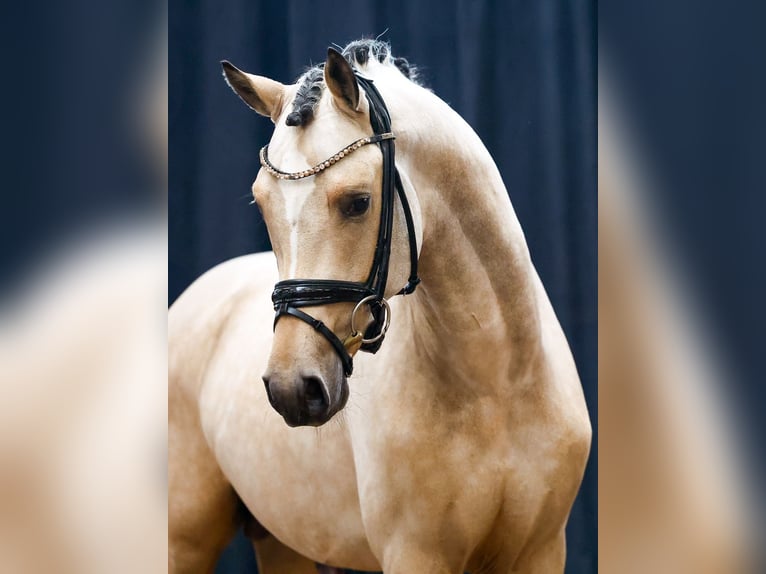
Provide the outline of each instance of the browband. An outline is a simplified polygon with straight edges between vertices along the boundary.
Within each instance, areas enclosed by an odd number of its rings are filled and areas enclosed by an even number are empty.
[[[278,282],[271,296],[275,311],[274,328],[281,316],[290,315],[310,325],[327,339],[340,358],[346,377],[353,373],[353,354],[359,349],[373,354],[380,348],[390,319],[390,310],[384,298],[388,276],[394,211],[394,191],[401,201],[408,233],[410,257],[410,273],[407,283],[397,294],[406,295],[413,292],[419,283],[417,243],[412,213],[395,162],[394,135],[391,131],[391,119],[384,101],[371,80],[355,72],[358,84],[364,89],[370,107],[370,122],[374,135],[359,139],[324,161],[309,169],[292,173],[279,170],[268,160],[268,146],[264,146],[259,154],[262,168],[278,179],[295,180],[316,175],[366,144],[379,144],[382,154],[382,202],[378,236],[372,264],[367,280],[363,282],[317,279],[291,279]],[[343,341],[321,321],[302,311],[301,307],[324,305],[342,302],[356,303],[352,317],[352,326],[357,310],[364,304],[368,305],[374,320],[363,333],[354,331]]]
[[[387,133],[361,138],[341,150],[326,160],[309,169],[298,172],[284,172],[276,168],[268,159],[268,145],[264,146],[260,151],[260,157],[261,165],[272,175],[278,179],[295,180],[304,178],[315,175],[326,169],[341,159],[365,145],[373,143],[377,143],[385,139],[395,139],[394,133]]]

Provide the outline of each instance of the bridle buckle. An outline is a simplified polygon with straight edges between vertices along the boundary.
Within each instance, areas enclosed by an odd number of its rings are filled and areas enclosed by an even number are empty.
[[[343,345],[350,356],[354,356],[362,346],[363,336],[362,332],[355,332],[344,338]]]

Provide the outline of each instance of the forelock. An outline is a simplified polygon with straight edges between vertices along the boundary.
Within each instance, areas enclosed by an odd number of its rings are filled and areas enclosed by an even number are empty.
[[[292,104],[292,110],[288,115],[285,121],[286,125],[291,126],[299,126],[306,125],[313,117],[315,109],[320,100],[324,86],[324,81],[323,70],[321,66],[316,66],[307,70],[298,80],[299,86]]]

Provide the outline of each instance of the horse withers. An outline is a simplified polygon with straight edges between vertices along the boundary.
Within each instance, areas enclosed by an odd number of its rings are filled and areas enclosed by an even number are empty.
[[[591,430],[583,394],[569,347],[529,256],[524,237],[495,164],[476,134],[447,104],[416,82],[414,68],[379,41],[355,41],[289,86],[224,65],[225,80],[249,106],[275,123],[274,135],[264,151],[252,192],[267,225],[274,251],[232,259],[201,276],[172,306],[169,319],[169,535],[171,572],[208,572],[238,527],[247,525],[262,574],[316,572],[314,563],[388,573],[563,572],[565,557],[564,529],[589,453]]]

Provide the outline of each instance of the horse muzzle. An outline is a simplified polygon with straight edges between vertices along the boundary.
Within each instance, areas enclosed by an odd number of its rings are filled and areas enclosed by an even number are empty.
[[[321,377],[313,375],[304,375],[286,376],[268,372],[263,377],[265,387],[268,399],[271,405],[283,418],[288,426],[292,427],[305,426],[321,426],[327,422],[344,407],[348,399],[349,392],[346,377],[342,376],[335,384],[330,385]]]

